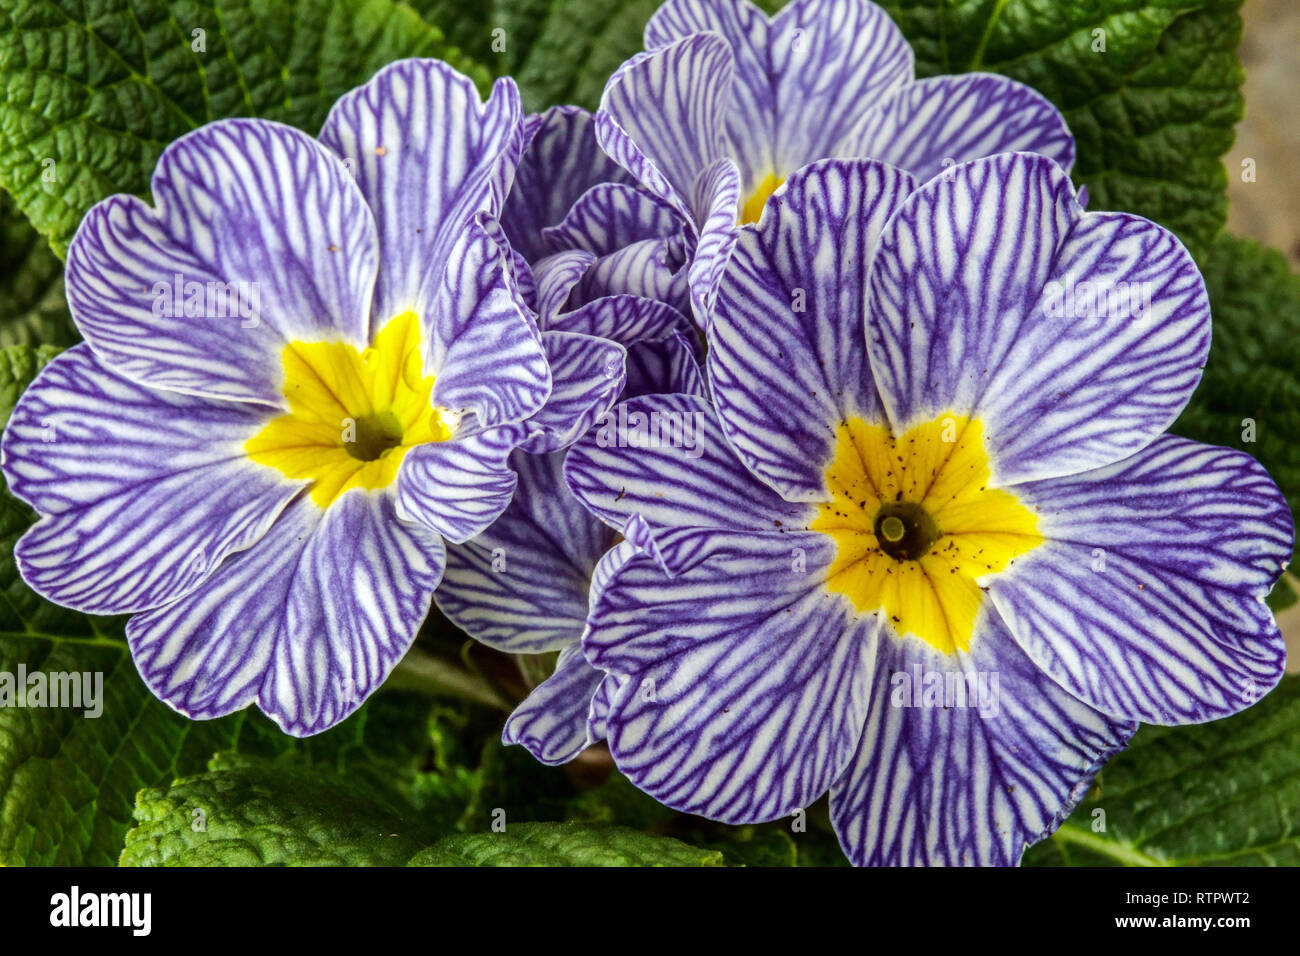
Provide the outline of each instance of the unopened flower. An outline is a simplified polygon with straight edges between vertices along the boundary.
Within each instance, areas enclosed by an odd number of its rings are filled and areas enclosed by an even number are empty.
[[[501,216],[503,231],[534,277],[535,307],[544,324],[555,315],[573,311],[601,297],[620,295],[656,304],[660,314],[689,312],[686,276],[687,232],[665,204],[656,200],[600,149],[596,141],[592,114],[576,106],[559,106],[525,118],[523,157]]]
[[[493,524],[474,539],[448,547],[446,576],[434,596],[441,611],[462,630],[491,647],[513,654],[559,653],[554,674],[535,688],[505,723],[504,742],[524,745],[537,759],[549,764],[567,762],[602,735],[588,721],[593,696],[606,675],[588,664],[578,646],[587,614],[592,575],[600,559],[613,547],[635,548],[578,504],[562,481],[562,469],[566,446],[600,421],[594,413],[569,419],[570,430],[534,434],[510,456],[520,481],[513,502]],[[581,211],[613,183],[632,187],[626,174],[599,151],[591,131],[590,115],[575,108],[558,108],[528,119],[527,145],[501,223],[534,282],[531,300],[545,341],[557,336],[592,335],[620,348],[619,362],[609,364],[610,398],[673,392],[704,394],[693,330],[685,315],[659,298],[672,276],[623,270],[628,260],[619,256],[639,242],[631,229],[609,236]],[[611,222],[619,219],[616,205],[606,208]]]

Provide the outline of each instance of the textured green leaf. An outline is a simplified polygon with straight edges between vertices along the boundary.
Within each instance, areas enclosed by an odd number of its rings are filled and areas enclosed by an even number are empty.
[[[644,26],[662,0],[491,0],[472,6],[453,0],[409,0],[428,22],[441,27],[450,39],[482,63],[488,64],[500,75],[512,75],[519,82],[525,105],[531,112],[568,102],[595,109],[606,80],[623,61],[641,50]],[[782,0],[758,0],[759,5],[771,12],[782,7]]]
[[[1244,75],[1235,51],[1241,35],[1240,0],[883,0],[916,50],[919,76],[988,69],[1032,85],[1061,108],[1079,145],[1074,180],[1089,187],[1091,209],[1119,209],[1146,216],[1175,230],[1194,249],[1208,244],[1227,221],[1226,174],[1219,159],[1230,147],[1244,107],[1239,89]],[[1104,31],[1105,52],[1093,52],[1099,30]]]
[[[283,121],[315,133],[336,97],[367,80],[381,65],[408,56],[438,56],[485,83],[488,76],[410,8],[385,0],[103,0],[25,0],[0,7],[0,183],[61,256],[86,209],[113,192],[146,193],[157,156],[170,141],[205,122],[228,116],[258,116]]]
[[[461,834],[447,837],[411,858],[410,865],[417,866],[721,866],[724,862],[722,852],[690,846],[678,840],[620,827],[578,823],[508,823],[504,832]]]
[[[477,62],[489,67],[498,75],[515,74],[517,65],[523,62],[546,22],[552,6],[552,0],[482,0],[473,4],[458,0],[407,0],[426,21],[442,30],[448,40]]]
[[[278,758],[292,765],[345,775],[352,786],[365,791],[402,814],[417,816],[425,830],[439,834],[454,830],[479,785],[481,774],[464,760],[460,752],[447,747],[448,715],[465,705],[432,700],[423,694],[391,691],[387,684],[381,693],[369,700],[356,714],[328,732],[296,741],[276,733]],[[494,734],[499,734],[499,716],[490,712]],[[241,746],[242,754],[267,752]],[[462,733],[467,724],[455,724]],[[234,757],[226,756],[227,766]]]
[[[33,348],[25,345],[0,348],[0,429],[6,424],[13,408],[22,392],[46,363],[61,351],[59,347],[50,345]]]
[[[1214,327],[1210,356],[1201,382],[1186,410],[1172,428],[1178,433],[1208,443],[1244,449],[1261,461],[1286,495],[1294,513],[1300,512],[1300,277],[1293,273],[1281,254],[1250,241],[1222,235],[1199,262],[1210,295]]]
[[[102,715],[87,718],[82,709],[8,707],[0,711],[0,863],[7,865],[111,865],[116,861],[129,821],[136,790],[202,767],[214,750],[236,745],[254,719],[243,714],[209,723],[192,722],[175,714],[147,693],[124,647],[59,640],[1,638],[0,670],[15,674],[22,665],[29,671],[102,673],[103,688]]]
[[[1253,707],[1236,716],[1203,725],[1178,728],[1143,727],[1130,747],[1105,767],[1092,792],[1055,836],[1029,850],[1026,864],[1117,865],[1300,865],[1300,677],[1292,676]],[[1104,812],[1104,832],[1093,831],[1098,811]]]
[[[613,771],[599,786],[586,790],[568,803],[564,814],[568,820],[619,825],[660,832],[669,831],[676,822],[684,820],[700,821],[700,818],[686,817],[668,808],[637,788],[620,773]]]
[[[120,862],[124,866],[401,865],[411,858],[433,836],[414,815],[408,816],[348,775],[285,761],[267,762],[217,755],[208,772],[176,780],[170,787],[142,789],[135,804],[136,827],[127,834]]]
[[[176,714],[147,692],[123,646],[85,644],[76,640],[0,639],[0,670],[15,673],[20,665],[49,672],[90,671],[103,673],[102,715],[86,718],[81,710],[9,708],[0,711],[0,863],[112,865],[117,860],[130,824],[138,790],[166,786],[178,778],[203,771],[215,751],[238,750],[242,756],[226,755],[220,767],[227,771],[241,760],[258,760],[267,780],[282,775],[289,781],[346,775],[348,792],[378,815],[417,814],[423,826],[449,831],[468,801],[476,778],[461,767],[442,774],[420,772],[428,741],[421,733],[429,701],[410,695],[381,694],[337,728],[304,742],[287,738],[257,712],[248,710],[217,721],[195,722]]]
[[[170,786],[141,790],[135,806],[136,827],[127,834],[121,861],[122,866],[283,865],[373,865],[470,866],[538,865],[609,866],[669,865],[680,866],[720,865],[723,859],[721,852],[692,847],[677,840],[599,824],[557,823],[508,823],[503,833],[456,834],[437,839],[437,821],[387,800],[349,773],[345,774],[321,765],[309,767],[291,759],[263,760],[218,753],[207,772],[177,780]]]
[[[0,192],[0,347],[17,344],[66,346],[75,343],[79,337],[69,315],[64,292],[61,263],[51,250],[47,241],[36,232],[9,195]]]
[[[510,54],[507,61],[523,93],[525,105],[531,110],[559,103],[572,103],[593,109],[597,106],[606,80],[623,61],[642,49],[642,35],[645,23],[659,5],[658,0],[559,0],[546,5],[542,16],[536,18],[526,41]]]

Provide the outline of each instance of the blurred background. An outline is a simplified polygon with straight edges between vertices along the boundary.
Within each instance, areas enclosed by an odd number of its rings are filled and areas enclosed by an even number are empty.
[[[1245,120],[1238,126],[1235,146],[1225,159],[1228,168],[1230,209],[1227,229],[1238,235],[1257,239],[1285,252],[1294,268],[1300,268],[1300,3],[1295,0],[1251,0],[1243,7],[1244,35],[1239,52],[1245,68]],[[1243,182],[1241,162],[1249,157],[1256,161],[1256,182]]]
[[[1229,177],[1229,203],[1228,230],[1236,235],[1257,239],[1285,253],[1293,268],[1300,269],[1300,3],[1295,0],[1251,0],[1243,7],[1244,35],[1239,51],[1245,70],[1245,119],[1238,125],[1235,146],[1225,159]],[[1300,603],[1277,615],[1289,646],[1288,671],[1300,674]],[[1242,161],[1255,160],[1255,182],[1242,181]],[[1293,563],[1290,573],[1294,580],[1300,565]]]

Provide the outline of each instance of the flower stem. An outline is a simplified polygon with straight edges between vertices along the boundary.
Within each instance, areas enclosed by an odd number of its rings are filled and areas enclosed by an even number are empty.
[[[447,697],[483,704],[508,713],[512,710],[511,706],[485,678],[415,647],[413,647],[396,667],[385,686],[391,689],[416,691],[434,696]]]

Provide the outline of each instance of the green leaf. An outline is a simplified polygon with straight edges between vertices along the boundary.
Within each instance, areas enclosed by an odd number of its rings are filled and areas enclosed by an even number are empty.
[[[1074,180],[1089,187],[1091,209],[1120,209],[1153,219],[1176,231],[1194,251],[1210,242],[1226,222],[1226,175],[1220,159],[1233,143],[1235,125],[1243,114],[1242,69],[1235,51],[1241,35],[1240,0],[883,0],[914,46],[919,76],[980,70],[1002,73],[1036,88],[1060,107],[1079,145]],[[1104,36],[1105,51],[1093,51]]]
[[[47,362],[61,351],[60,347],[49,345],[34,348],[24,345],[0,348],[0,429],[6,424],[14,406],[21,394]]]
[[[1091,794],[1053,837],[1028,850],[1026,864],[1165,866],[1170,865],[1300,865],[1300,677],[1285,677],[1279,687],[1243,713],[1204,725],[1177,728],[1143,727],[1129,747],[1104,768]],[[1094,824],[1104,819],[1104,832],[1093,831]]]
[[[568,866],[721,865],[721,852],[692,847],[677,840],[599,824],[555,823],[509,823],[503,833],[458,834],[437,839],[437,821],[385,799],[355,777],[321,764],[308,766],[292,759],[263,760],[218,753],[206,772],[176,780],[171,786],[142,789],[135,804],[136,827],[127,834],[120,862],[124,866],[400,865],[443,866],[564,865]]]
[[[96,202],[119,191],[147,195],[150,176],[160,151],[176,137],[211,120],[231,116],[256,116],[280,120],[315,134],[336,97],[367,80],[380,67],[401,57],[441,57],[484,84],[488,74],[445,41],[440,31],[421,20],[413,10],[387,0],[197,0],[32,0],[0,9],[0,186],[14,195],[19,206],[61,257],[82,216]]]
[[[681,822],[701,822],[700,818],[683,815],[663,805],[636,787],[616,770],[611,770],[608,777],[599,785],[585,791],[570,801],[565,811],[565,818],[572,821],[613,824],[660,832],[668,831]]]
[[[178,778],[205,770],[215,752],[228,750],[219,766],[226,771],[243,761],[260,760],[258,767],[267,779],[346,776],[348,792],[379,816],[418,816],[424,829],[450,830],[470,797],[476,778],[462,767],[443,773],[420,772],[428,741],[421,733],[430,702],[412,695],[382,693],[337,728],[304,742],[287,738],[254,709],[209,722],[192,721],[173,712],[147,692],[123,646],[89,645],[70,639],[43,640],[0,638],[0,671],[89,672],[103,674],[102,715],[93,718],[69,708],[5,708],[0,711],[0,863],[7,865],[110,865],[118,861],[139,790],[166,786]],[[432,837],[432,831],[414,845],[423,847]]]
[[[559,0],[544,5],[541,17],[537,15],[519,45],[507,58],[510,69],[520,86],[526,107],[533,110],[560,103],[572,103],[595,110],[607,79],[623,61],[641,50],[644,25],[659,5],[659,0]]]
[[[730,865],[761,867],[790,867],[798,865],[798,844],[788,831],[788,824],[780,824],[780,828],[769,825],[758,826],[746,825],[729,827],[715,839],[700,841],[700,845],[721,852],[726,862]]]
[[[9,195],[0,192],[0,347],[18,344],[67,346],[75,343],[79,337],[68,311],[65,297],[61,263],[51,250],[47,241],[36,232]]]
[[[84,709],[11,707],[0,708],[0,865],[112,865],[116,860],[129,824],[134,797],[139,787],[164,781],[201,766],[214,750],[235,745],[251,719],[244,714],[209,723],[192,722],[175,714],[147,693],[124,647],[81,643],[76,639],[16,639],[0,638],[0,671],[16,675],[22,666],[27,672],[96,674],[103,683],[100,716],[86,716]]]
[[[491,0],[471,6],[456,0],[409,0],[427,22],[440,26],[449,38],[482,63],[488,64],[500,75],[511,75],[519,83],[526,108],[534,112],[565,102],[595,110],[606,80],[623,61],[642,50],[643,28],[662,0]],[[781,0],[758,0],[759,6],[771,13],[783,6]]]
[[[267,721],[258,718],[274,736],[274,748],[251,747],[241,742],[239,754],[222,755],[220,766],[227,769],[246,756],[261,760],[268,754],[292,769],[309,768],[318,772],[344,774],[352,787],[398,813],[417,816],[426,830],[440,834],[454,829],[479,785],[480,773],[465,764],[458,753],[445,750],[448,714],[462,712],[463,704],[452,705],[417,693],[394,692],[387,683],[381,693],[370,699],[357,713],[326,733],[303,739],[286,738]],[[493,715],[495,728],[500,718]]]
[[[448,40],[478,62],[492,69],[496,75],[508,75],[516,72],[516,66],[523,61],[542,27],[552,6],[551,0],[485,0],[472,4],[459,0],[408,0],[408,5],[416,9],[425,21],[438,27]]]
[[[1204,375],[1186,410],[1172,428],[1175,432],[1200,441],[1242,449],[1261,461],[1286,495],[1294,514],[1300,512],[1300,277],[1293,273],[1282,255],[1255,242],[1222,235],[1199,262],[1209,292],[1214,323],[1210,355]]]
[[[306,767],[283,761],[267,762],[217,755],[209,771],[175,781],[171,786],[141,790],[134,807],[137,826],[127,834],[120,861],[123,866],[401,865],[411,858],[431,837],[423,823],[382,800],[351,777],[319,767]]]
[[[220,721],[197,723],[178,716],[149,693],[135,671],[123,639],[120,621],[92,617],[45,602],[19,579],[12,557],[13,545],[32,520],[31,510],[5,492],[0,498],[0,672],[11,674],[82,674],[84,689],[100,688],[94,708],[83,697],[83,707],[0,707],[0,865],[110,865],[116,861],[130,820],[135,793],[140,787],[172,779],[176,774],[201,768],[214,750],[233,746],[253,729],[255,719],[242,714]],[[15,396],[54,350],[13,347],[0,351],[0,401],[6,421]]]
[[[558,821],[566,818],[570,805],[578,796],[577,788],[565,769],[545,766],[534,759],[522,746],[502,746],[498,722],[495,732],[483,742],[478,770],[478,785],[459,822],[459,829],[470,832],[481,831],[490,827],[498,810],[504,810],[510,823],[523,822]]]
[[[724,862],[722,852],[691,846],[678,840],[620,827],[578,823],[508,823],[504,832],[463,834],[447,837],[411,858],[409,866],[721,866]]]

